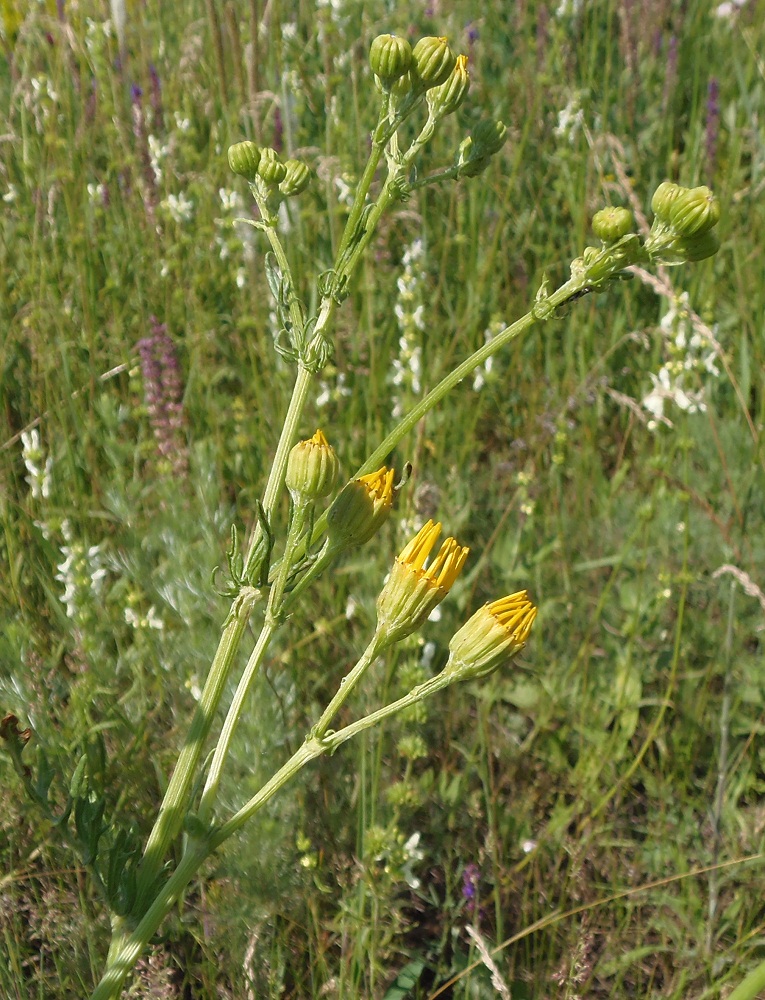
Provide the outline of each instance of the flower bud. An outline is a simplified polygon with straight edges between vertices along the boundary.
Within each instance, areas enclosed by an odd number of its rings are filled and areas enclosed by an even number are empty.
[[[230,168],[234,173],[244,177],[248,182],[253,182],[256,178],[261,157],[261,153],[257,145],[250,141],[243,141],[230,146],[228,150],[228,160]]]
[[[456,111],[463,102],[469,87],[469,74],[467,69],[468,57],[464,55],[458,55],[454,69],[448,79],[441,85],[430,89],[427,93],[427,101],[432,117],[439,119]]]
[[[651,207],[656,217],[665,222],[669,222],[671,206],[680,193],[684,190],[681,186],[669,181],[664,181],[659,186],[654,193],[651,203]]]
[[[672,245],[672,249],[685,261],[697,262],[712,256],[719,250],[720,242],[718,235],[713,229],[690,236],[679,237]]]
[[[720,221],[720,209],[719,202],[709,188],[705,186],[700,186],[692,189],[683,189],[673,201],[669,211],[669,222],[677,234],[682,237],[691,237],[708,232]]]
[[[279,185],[279,191],[286,197],[290,197],[298,195],[304,191],[310,182],[311,176],[311,172],[308,166],[301,161],[294,159],[288,159],[284,164],[286,171],[286,175]]]
[[[285,483],[296,503],[301,499],[311,501],[328,496],[334,489],[339,473],[339,461],[335,452],[321,430],[317,430],[312,438],[298,443],[292,449],[288,457]]]
[[[412,70],[410,69],[393,83],[390,89],[391,97],[400,102],[411,93],[415,86],[415,81]]]
[[[486,675],[508,661],[523,648],[538,611],[525,590],[482,606],[458,631],[449,643],[450,655],[445,671],[458,674],[467,679]]]
[[[504,146],[507,136],[507,128],[502,122],[489,119],[483,119],[470,131],[473,145],[470,158],[481,158],[494,155]]]
[[[592,222],[592,228],[595,235],[605,243],[614,243],[631,232],[635,223],[632,214],[628,209],[621,207],[606,207],[597,212],[594,216]]]
[[[405,38],[390,34],[383,34],[376,37],[371,44],[369,55],[370,67],[385,89],[389,89],[394,82],[406,74],[412,61],[412,50],[410,44]]]
[[[350,481],[335,499],[327,514],[327,531],[330,542],[336,548],[343,549],[362,545],[377,532],[389,515],[395,494],[393,486],[394,471],[383,466],[379,471]]]
[[[257,169],[257,173],[264,182],[269,185],[276,185],[282,182],[286,178],[287,169],[285,165],[280,159],[276,151],[269,147],[265,147],[261,151],[260,161]]]
[[[452,536],[444,541],[437,556],[424,569],[424,565],[441,531],[441,525],[429,520],[398,556],[377,600],[378,635],[385,637],[386,642],[396,642],[411,634],[422,625],[437,605],[444,599],[460,572],[470,549],[460,546]]]
[[[414,47],[412,54],[412,63],[418,79],[426,89],[441,85],[448,79],[456,64],[456,57],[452,51],[445,37],[436,37],[428,36],[420,39]]]

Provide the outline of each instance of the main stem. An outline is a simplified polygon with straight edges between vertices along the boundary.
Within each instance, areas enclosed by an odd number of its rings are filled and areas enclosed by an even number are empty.
[[[258,591],[246,586],[234,601],[201,696],[153,828],[147,842],[138,875],[138,911],[148,904],[153,886],[162,868],[171,843],[180,831],[187,807],[189,794],[200,756],[214,719],[215,713],[252,610],[259,597]]]

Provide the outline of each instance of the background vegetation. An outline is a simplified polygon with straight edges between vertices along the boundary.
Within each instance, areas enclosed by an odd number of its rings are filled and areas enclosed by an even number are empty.
[[[468,574],[422,637],[381,665],[361,697],[369,707],[406,690],[441,662],[453,628],[482,602],[527,585],[541,610],[521,666],[445,696],[315,767],[206,870],[134,979],[131,997],[426,997],[477,959],[468,924],[492,947],[520,935],[494,958],[512,997],[719,997],[765,954],[763,619],[765,613],[764,376],[765,3],[715,5],[699,0],[415,4],[407,2],[129,3],[123,33],[103,3],[4,3],[6,61],[0,67],[0,321],[1,705],[35,730],[28,761],[49,760],[54,792],[62,797],[83,751],[107,798],[107,816],[146,834],[227,609],[209,582],[234,522],[249,526],[291,386],[291,370],[275,352],[261,237],[233,220],[251,213],[250,195],[226,167],[227,144],[247,136],[308,160],[316,179],[284,219],[295,271],[306,284],[330,262],[377,107],[365,54],[375,33],[443,34],[470,56],[471,96],[427,154],[436,163],[450,159],[460,139],[482,114],[503,118],[513,137],[482,179],[423,193],[387,218],[337,328],[336,353],[303,434],[322,426],[351,475],[403,408],[495,329],[525,312],[545,273],[557,284],[588,239],[591,213],[607,202],[643,206],[660,180],[711,184],[724,207],[718,256],[582,300],[565,317],[537,330],[456,392],[393,457],[416,468],[388,530],[323,583],[267,666],[239,742],[226,796],[239,804],[297,742],[367,639],[385,567],[415,520],[434,513],[473,551]],[[25,798],[6,756],[1,757],[0,994],[5,997],[81,997],[93,986],[109,941],[104,910],[57,830]],[[481,962],[441,996],[490,997],[499,990]],[[697,874],[695,870],[756,855],[755,860]]]

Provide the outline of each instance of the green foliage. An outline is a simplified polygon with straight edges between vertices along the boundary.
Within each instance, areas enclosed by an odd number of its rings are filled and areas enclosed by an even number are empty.
[[[528,586],[541,610],[521,667],[441,695],[312,767],[203,871],[189,891],[195,927],[171,918],[135,987],[152,996],[428,996],[452,975],[463,973],[451,996],[494,995],[462,928],[472,922],[496,944],[554,913],[592,906],[534,931],[494,956],[514,998],[560,995],[686,997],[738,979],[760,960],[762,862],[666,881],[697,868],[762,853],[764,521],[762,428],[765,424],[763,146],[754,124],[765,115],[765,89],[756,56],[765,46],[763,0],[724,18],[708,3],[511,5],[456,3],[436,22],[418,5],[359,4],[274,6],[254,37],[242,4],[128,4],[124,42],[105,30],[99,5],[66,3],[60,19],[48,4],[2,4],[8,58],[0,67],[0,321],[1,469],[0,705],[33,731],[16,762],[2,754],[1,995],[86,996],[105,959],[104,901],[129,914],[138,846],[146,840],[228,607],[209,583],[215,565],[224,566],[231,525],[251,529],[293,379],[280,350],[289,331],[289,295],[270,295],[263,234],[250,227],[251,195],[226,165],[227,146],[246,137],[304,161],[314,173],[308,189],[279,209],[297,295],[307,300],[312,276],[331,266],[374,122],[365,44],[379,32],[443,35],[470,57],[471,95],[425,150],[421,176],[452,161],[463,137],[487,118],[507,124],[510,137],[481,178],[414,192],[381,225],[338,317],[333,360],[299,430],[307,438],[320,422],[350,475],[406,409],[470,352],[527,309],[547,272],[555,285],[588,241],[590,217],[607,202],[648,212],[647,196],[663,179],[714,189],[721,207],[719,254],[650,283],[637,279],[588,298],[502,353],[464,382],[396,450],[415,470],[377,547],[350,554],[293,614],[257,682],[221,797],[238,807],[295,748],[367,641],[383,576],[414,523],[436,515],[473,553],[465,576],[424,634],[374,666],[343,720],[398,697],[443,665],[453,630],[487,599]],[[154,361],[180,380],[179,408],[157,418],[138,341],[160,338],[164,323],[177,360]],[[23,794],[25,768],[37,805]]]

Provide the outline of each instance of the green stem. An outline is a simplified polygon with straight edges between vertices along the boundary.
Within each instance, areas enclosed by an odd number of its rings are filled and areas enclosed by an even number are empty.
[[[222,770],[252,682],[258,671],[276,626],[274,620],[267,616],[256,644],[241,677],[227,714],[215,749],[198,810],[198,818],[204,824],[210,823],[219,788]]]
[[[317,739],[322,740],[335,716],[359,682],[383,647],[376,633],[373,638],[356,664],[348,674],[342,679],[338,690],[326,708],[318,722],[311,731],[311,735]]]
[[[540,303],[477,350],[439,382],[395,427],[355,473],[353,479],[376,470],[388,458],[395,447],[429,411],[436,407],[451,390],[477,367],[535,324],[551,317],[555,311],[587,287],[586,277],[577,277],[569,280]],[[312,535],[313,541],[326,531],[327,515],[325,511],[316,521]]]
[[[415,704],[460,680],[460,676],[456,673],[443,672],[416,687],[406,695],[363,718],[339,730],[324,737],[323,741],[324,751],[331,754],[341,745],[362,732],[376,725],[399,712]]]
[[[189,793],[203,748],[213,722],[220,699],[252,610],[259,597],[259,591],[246,586],[234,601],[187,735],[171,778],[156,820],[146,845],[138,876],[138,911],[148,904],[152,888],[162,868],[171,843],[180,831],[188,804]]]
[[[273,582],[269,596],[267,615],[277,621],[281,616],[284,592],[290,572],[293,566],[294,556],[304,528],[306,524],[313,502],[303,500],[295,504],[282,557]]]
[[[111,953],[106,970],[89,1000],[117,1000],[126,978],[163,920],[210,852],[205,845],[185,853],[176,869],[154,899],[139,923],[130,935],[126,936]]]
[[[295,439],[312,380],[312,372],[300,365],[291,398],[263,496],[263,509],[270,524],[277,499],[283,486],[289,452]],[[245,561],[245,579],[251,569],[251,563],[256,553],[257,544],[261,536],[261,527],[258,521],[250,540]]]
[[[727,997],[727,1000],[757,1000],[763,990],[765,990],[765,962],[761,962]]]
[[[366,198],[384,150],[384,145],[373,141],[372,150],[357,188],[353,204],[341,240],[340,246],[336,255],[336,262],[341,260],[354,236],[365,205]],[[387,101],[383,101],[377,126],[374,135],[387,117]]]
[[[286,784],[309,762],[322,755],[326,750],[325,744],[318,740],[308,738],[293,755],[245,805],[226,822],[212,832],[209,843],[210,852],[218,849],[226,840],[236,832]]]

